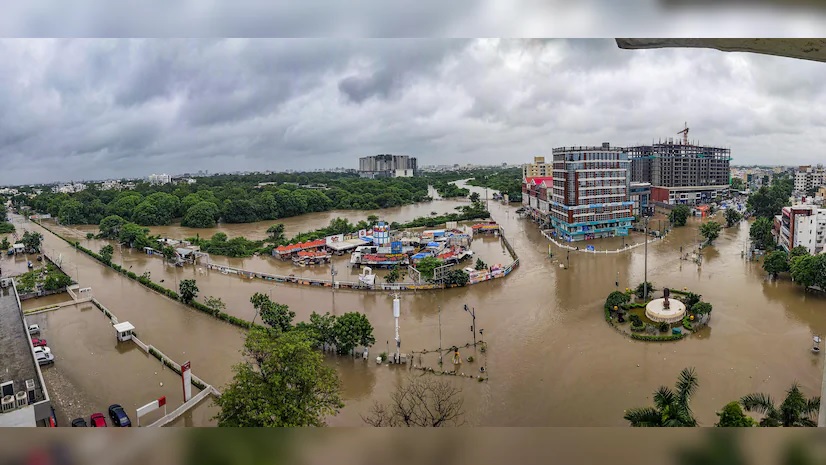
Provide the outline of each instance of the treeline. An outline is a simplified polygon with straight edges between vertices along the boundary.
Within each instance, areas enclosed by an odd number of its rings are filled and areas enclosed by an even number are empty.
[[[63,224],[97,224],[107,216],[116,215],[130,222],[143,226],[165,225],[180,217],[184,226],[202,228],[213,227],[219,221],[227,223],[245,223],[291,217],[306,213],[342,209],[360,210],[386,208],[431,200],[427,193],[428,180],[420,177],[383,179],[360,179],[356,175],[331,173],[289,174],[280,173],[271,175],[217,176],[198,179],[196,184],[154,185],[140,183],[130,191],[100,190],[93,186],[74,194],[56,193],[43,193],[31,199],[19,199],[39,212],[49,213]],[[276,183],[258,187],[259,183]]]
[[[774,216],[780,214],[783,207],[789,205],[790,198],[794,189],[794,182],[792,178],[784,175],[779,175],[772,180],[771,187],[763,186],[759,189],[751,194],[747,200],[747,211],[759,218],[761,217],[772,220]]]
[[[807,290],[814,287],[826,291],[826,254],[811,255],[804,246],[796,246],[788,253],[784,250],[775,250],[766,255],[763,262],[763,269],[774,278],[783,273],[788,273],[793,281]]]
[[[469,181],[467,184],[478,187],[484,187],[496,190],[503,194],[507,194],[510,202],[521,202],[522,194],[522,169],[517,167],[491,171],[482,171],[476,174],[474,178]]]

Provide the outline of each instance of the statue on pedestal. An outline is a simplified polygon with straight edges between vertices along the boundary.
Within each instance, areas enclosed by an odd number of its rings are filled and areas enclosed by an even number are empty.
[[[670,307],[669,297],[670,295],[670,291],[668,288],[664,288],[664,297],[663,308],[665,309],[669,309]]]

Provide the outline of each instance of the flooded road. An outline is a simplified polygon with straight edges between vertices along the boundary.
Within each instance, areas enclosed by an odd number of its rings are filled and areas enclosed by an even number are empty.
[[[503,226],[520,259],[520,266],[509,277],[465,288],[402,294],[400,325],[403,351],[439,348],[439,326],[444,347],[472,342],[471,316],[462,310],[464,303],[476,309],[477,327],[484,329],[488,382],[447,377],[463,389],[469,425],[580,426],[624,426],[623,410],[650,404],[651,394],[660,384],[672,385],[682,367],[695,366],[700,385],[692,406],[701,424],[708,426],[716,421],[715,412],[728,402],[757,390],[779,397],[796,379],[807,395],[819,395],[823,361],[810,353],[811,335],[826,333],[826,298],[805,293],[786,279],[768,282],[758,263],[745,262],[740,256],[749,233],[747,223],[722,231],[714,246],[704,249],[702,266],[679,259],[680,248],[697,244],[697,222],[676,230],[648,247],[648,276],[656,287],[689,288],[714,306],[710,327],[683,341],[662,344],[633,341],[614,332],[605,322],[601,306],[619,274],[620,288],[635,286],[643,279],[644,246],[618,254],[570,253],[570,269],[559,269],[559,263],[548,258],[548,242],[533,223],[514,214],[516,207],[490,202],[491,215]],[[91,285],[96,296],[123,319],[132,321],[143,340],[156,345],[178,361],[191,358],[194,373],[219,387],[231,378],[230,367],[240,359],[241,331],[166,299],[108,270],[45,231],[46,246],[65,256],[68,274],[79,273],[81,285]],[[201,296],[220,296],[228,305],[227,312],[250,320],[254,313],[248,298],[255,292],[270,292],[274,300],[289,305],[301,321],[313,311],[339,314],[349,311],[365,312],[375,328],[376,343],[370,355],[385,351],[393,337],[392,297],[386,294],[312,288],[242,279],[213,272],[199,273],[196,267],[174,268],[136,251],[113,260],[139,271],[149,270],[153,280],[173,289],[181,278],[195,277]],[[333,425],[359,425],[374,400],[386,401],[395,383],[409,373],[405,368],[381,366],[346,357],[329,359],[341,375],[346,407],[328,422]],[[330,212],[303,216],[307,230],[327,224]],[[265,256],[241,260],[243,267],[253,269],[273,260]],[[268,224],[231,225],[251,231],[264,231]],[[460,370],[477,373],[479,362],[464,364]],[[95,251],[105,242],[80,240]],[[556,258],[567,254],[552,246]],[[351,222],[367,216],[361,211]],[[475,353],[464,348],[462,357]]]

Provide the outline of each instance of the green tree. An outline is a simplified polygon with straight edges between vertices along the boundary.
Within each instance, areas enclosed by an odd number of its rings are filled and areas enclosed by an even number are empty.
[[[765,250],[769,250],[774,248],[774,240],[772,234],[772,229],[773,227],[772,220],[764,217],[759,217],[754,221],[750,227],[750,237],[758,249]]]
[[[763,269],[773,277],[771,278],[776,278],[779,273],[786,272],[790,270],[788,255],[784,250],[775,250],[766,255],[763,261]]]
[[[258,220],[255,205],[252,201],[244,199],[240,199],[236,200],[230,200],[225,203],[222,217],[224,222],[229,223],[246,223],[253,222]]]
[[[732,178],[731,180],[731,184],[730,184],[732,189],[737,191],[741,191],[745,189],[745,184],[743,179],[739,178]]]
[[[281,244],[284,240],[284,233],[285,229],[283,223],[278,223],[270,226],[266,231],[269,237],[270,241],[276,244]]]
[[[635,295],[639,298],[645,298],[646,286],[646,282],[642,282],[636,287],[635,291]],[[656,290],[652,283],[647,282],[647,286],[648,298],[652,297],[651,296],[652,292]]]
[[[194,298],[198,296],[199,289],[194,279],[186,279],[179,282],[179,293],[181,301],[188,304],[192,302]]]
[[[368,215],[367,222],[371,225],[373,225],[379,221],[379,216],[375,215],[375,214]]]
[[[182,220],[182,226],[197,228],[211,228],[215,226],[220,215],[220,210],[218,206],[211,202],[201,201],[188,209]]]
[[[132,215],[135,209],[142,200],[141,194],[136,192],[129,192],[116,199],[111,203],[107,205],[106,211],[107,215],[114,215],[119,216],[127,220],[133,220]]]
[[[796,246],[791,250],[789,254],[789,258],[790,260],[796,258],[794,257],[809,255],[809,252],[807,248],[803,246]]]
[[[174,248],[170,246],[163,246],[162,251],[161,251],[166,261],[172,260],[176,255],[176,252]]]
[[[622,306],[630,301],[630,297],[628,294],[618,291],[612,291],[608,296],[604,305],[604,308],[610,311],[613,311],[616,305],[618,312],[622,307]]]
[[[118,238],[121,243],[127,244],[131,247],[140,248],[140,244],[146,241],[146,236],[150,230],[134,223],[125,223],[119,228]]]
[[[743,412],[741,406],[736,400],[725,405],[722,410],[716,413],[719,418],[718,422],[714,425],[717,427],[751,427],[756,426],[757,422]]]
[[[792,280],[806,289],[816,285],[818,281],[818,260],[817,256],[806,255],[802,256],[798,256],[791,260],[790,270]]]
[[[688,206],[684,205],[678,205],[671,211],[669,215],[669,219],[675,226],[679,227],[685,225],[690,214],[690,210]]]
[[[739,223],[742,219],[742,214],[732,207],[728,207],[730,208],[726,209],[725,216],[726,223],[729,228]]]
[[[8,237],[4,237],[2,241],[1,243],[0,241],[0,249],[4,250],[8,250],[11,246],[10,242],[8,241]]]
[[[632,427],[693,427],[698,425],[690,407],[690,401],[698,386],[698,382],[693,368],[685,368],[681,372],[674,390],[662,385],[654,394],[654,406],[630,409],[625,412],[624,419],[628,421]]]
[[[132,221],[140,225],[144,226],[161,225],[168,224],[169,220],[157,206],[148,199],[145,200],[135,207],[132,213]]]
[[[127,222],[121,217],[117,215],[111,215],[102,219],[99,224],[100,235],[104,238],[111,239],[115,239],[119,237],[121,227]]]
[[[21,239],[21,241],[27,250],[32,250],[36,253],[39,252],[43,237],[41,233],[25,231]]]
[[[315,342],[313,347],[320,348],[324,346],[333,347],[336,343],[336,337],[334,328],[337,317],[326,312],[323,316],[313,311],[310,316],[309,322],[299,322],[296,326],[296,330],[308,332]]]
[[[399,271],[395,268],[392,268],[384,278],[387,283],[394,283],[398,281],[400,277]]]
[[[707,241],[710,246],[717,237],[719,237],[721,227],[720,223],[712,220],[702,224],[700,227],[700,233]]]
[[[694,305],[700,302],[702,296],[698,294],[692,292],[688,292],[687,294],[683,296],[683,302],[687,310],[691,310]]]
[[[15,227],[13,224],[6,222],[0,222],[0,234],[3,234],[12,233],[15,231]]]
[[[221,298],[217,297],[210,296],[205,299],[204,304],[211,310],[213,315],[217,316],[226,309],[226,305]]]
[[[446,273],[444,283],[450,286],[466,286],[470,280],[469,275],[465,271],[461,270],[451,270]]]
[[[472,192],[469,196],[469,200],[473,203],[477,203],[480,202],[480,195],[476,192]]]
[[[334,369],[325,364],[321,353],[313,349],[313,339],[304,331],[291,331],[274,336],[271,332],[258,328],[254,328],[248,333],[244,349],[245,361],[235,366],[233,380],[222,391],[222,395],[214,401],[221,410],[216,418],[220,427],[273,427],[324,426],[326,417],[335,415],[343,405],[340,395],[340,382]]]
[[[786,393],[786,397],[778,409],[771,396],[763,393],[755,393],[744,396],[740,399],[740,403],[746,411],[762,414],[763,418],[759,422],[760,427],[817,427],[816,419],[820,408],[820,397],[807,398],[803,395],[797,382],[794,382]]]
[[[84,206],[76,200],[70,199],[62,204],[59,209],[58,218],[61,224],[69,225],[80,224],[84,224],[86,221],[84,213]]]
[[[713,308],[712,304],[705,302],[698,302],[692,306],[691,311],[699,315],[705,315],[710,314]]]
[[[422,278],[428,280],[433,278],[435,269],[443,265],[443,261],[433,256],[429,256],[424,258],[416,265],[416,269],[421,273]]]
[[[289,310],[289,306],[273,302],[268,295],[261,293],[255,293],[250,299],[251,303],[266,324],[280,332],[286,332],[292,330],[292,321],[295,316],[294,312]]]
[[[351,353],[356,346],[364,346],[369,347],[375,343],[375,339],[373,335],[373,328],[366,316],[364,314],[356,312],[348,312],[336,318],[333,328],[333,333],[335,334],[336,346],[338,353],[345,354]]]
[[[475,270],[479,271],[483,270],[487,268],[487,264],[479,258],[478,257],[475,263]]]
[[[111,244],[107,244],[107,245],[103,247],[99,250],[99,254],[103,260],[107,265],[111,265],[111,261],[113,256],[114,250],[113,246]]]

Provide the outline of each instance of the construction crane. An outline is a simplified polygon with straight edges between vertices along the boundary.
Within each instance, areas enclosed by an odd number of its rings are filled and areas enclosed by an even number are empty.
[[[683,134],[683,141],[684,145],[688,145],[688,135],[689,129],[687,125],[687,122],[685,122],[685,128],[677,133],[678,134]]]

